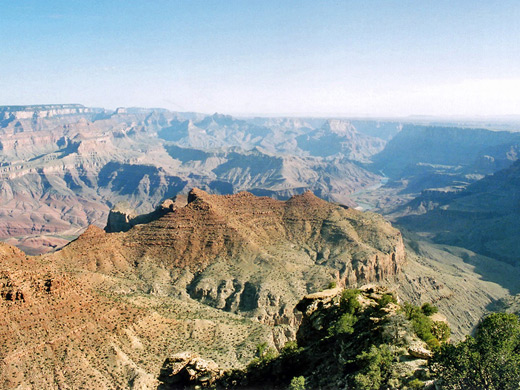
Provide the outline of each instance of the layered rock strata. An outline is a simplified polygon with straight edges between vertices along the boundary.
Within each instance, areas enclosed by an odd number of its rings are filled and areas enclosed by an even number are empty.
[[[281,201],[266,197],[258,197],[246,192],[227,196],[211,195],[197,188],[188,194],[188,204],[180,208],[171,200],[171,207],[163,207],[153,215],[129,217],[120,224],[120,230],[126,230],[132,221],[152,219],[149,223],[137,224],[125,232],[108,234],[97,228],[92,227],[75,241],[54,255],[60,261],[93,271],[115,274],[127,274],[144,267],[154,266],[169,274],[162,282],[149,280],[149,290],[162,294],[182,294],[221,310],[248,315],[268,324],[295,324],[294,306],[300,296],[324,287],[332,281],[342,285],[352,285],[391,278],[400,270],[405,258],[404,248],[400,232],[378,215],[343,207],[321,200],[309,192]]]

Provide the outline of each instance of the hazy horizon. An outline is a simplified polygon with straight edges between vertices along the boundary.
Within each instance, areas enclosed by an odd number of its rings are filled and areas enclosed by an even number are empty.
[[[512,1],[428,1],[424,2],[406,1],[327,2],[293,1],[282,2],[204,1],[107,2],[51,1],[43,3],[32,0],[21,3],[3,2],[0,32],[4,42],[3,60],[0,64],[0,105],[18,105],[75,102],[93,107],[160,107],[176,111],[217,112],[239,116],[276,116],[397,117],[420,116],[445,117],[496,117],[517,115],[520,104],[520,4]]]

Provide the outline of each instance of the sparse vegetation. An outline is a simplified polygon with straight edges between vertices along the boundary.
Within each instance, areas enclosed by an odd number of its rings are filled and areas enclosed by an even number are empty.
[[[450,334],[446,324],[439,325],[426,316],[420,307],[408,304],[402,305],[397,304],[397,297],[384,288],[366,288],[361,290],[347,289],[335,297],[325,296],[319,301],[304,301],[310,311],[303,311],[305,316],[298,334],[298,342],[290,341],[282,348],[277,356],[270,354],[267,343],[258,344],[256,351],[256,357],[249,365],[246,371],[237,370],[223,379],[223,388],[238,383],[237,388],[258,388],[263,389],[280,388],[293,389],[316,388],[328,389],[345,388],[362,390],[383,389],[421,389],[425,387],[423,380],[430,378],[423,359],[412,354],[408,349],[418,338],[412,333],[417,332],[425,338],[433,338],[438,345]],[[415,358],[417,366],[408,364]],[[389,307],[392,302],[396,307]],[[400,359],[405,354],[406,359]]]
[[[301,352],[302,348],[299,348],[296,341],[295,340],[291,340],[286,343],[282,349],[281,348],[280,355],[283,357],[289,356],[299,353],[297,352]]]
[[[450,337],[451,332],[449,327],[446,323],[439,321],[434,321],[430,330],[434,337],[442,343],[443,342],[447,342]]]
[[[262,342],[256,346],[256,354],[254,359],[248,364],[247,369],[252,370],[256,369],[260,366],[267,364],[276,358],[278,354],[273,348],[269,347],[267,342]]]
[[[444,322],[435,322],[430,319],[428,315],[425,314],[425,311],[429,313],[436,313],[437,308],[429,304],[425,304],[421,307],[415,306],[406,302],[403,306],[407,319],[411,321],[413,329],[417,336],[424,341],[425,341],[430,349],[434,350],[438,349],[443,342],[447,341],[450,335],[449,327]]]
[[[354,331],[354,324],[358,321],[356,314],[361,306],[357,298],[360,293],[360,291],[356,289],[344,289],[341,295],[339,308],[340,310],[340,316],[329,326],[328,331],[329,335],[332,336],[342,334],[352,334]]]
[[[348,313],[343,313],[339,318],[329,329],[329,334],[331,335],[348,334],[352,334],[354,331],[354,324],[358,321],[355,315]]]
[[[340,304],[340,308],[342,312],[351,314],[355,314],[357,310],[359,310],[360,306],[361,306],[357,298],[360,293],[360,291],[356,289],[346,289],[341,293]]]
[[[332,289],[337,287],[337,283],[336,281],[332,281],[327,285],[327,289]]]
[[[420,389],[424,388],[425,384],[424,382],[417,378],[415,378],[409,382],[407,386],[410,389]]]

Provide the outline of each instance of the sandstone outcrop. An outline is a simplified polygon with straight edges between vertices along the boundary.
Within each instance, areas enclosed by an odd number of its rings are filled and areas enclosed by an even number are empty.
[[[408,349],[408,353],[412,356],[416,358],[423,359],[430,359],[433,355],[431,351],[427,349],[422,345],[418,344],[417,344],[410,346]]]

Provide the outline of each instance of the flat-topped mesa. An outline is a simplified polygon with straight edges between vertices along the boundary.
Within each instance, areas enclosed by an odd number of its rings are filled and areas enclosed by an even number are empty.
[[[0,106],[0,120],[17,119],[49,118],[51,117],[67,115],[87,114],[95,112],[92,109],[79,104],[52,104],[50,105],[39,105],[17,106]]]
[[[12,112],[13,111],[38,111],[54,109],[90,109],[80,104],[43,104],[41,105],[16,105],[0,106],[0,112],[8,111]]]

